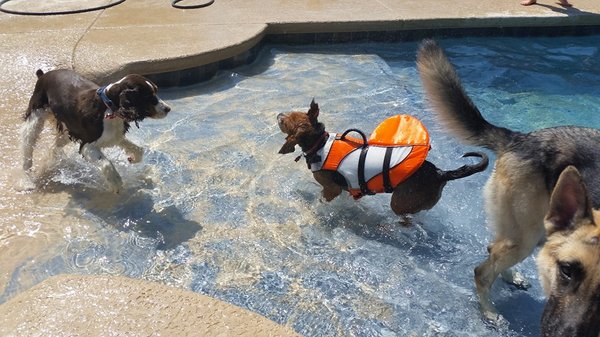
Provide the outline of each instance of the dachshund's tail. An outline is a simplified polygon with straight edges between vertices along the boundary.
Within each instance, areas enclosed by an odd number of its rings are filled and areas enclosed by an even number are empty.
[[[481,152],[468,152],[461,157],[478,157],[482,159],[479,163],[471,165],[464,165],[454,170],[448,171],[444,171],[441,176],[441,178],[447,181],[463,178],[485,170],[488,166],[489,162],[489,158],[485,153]]]

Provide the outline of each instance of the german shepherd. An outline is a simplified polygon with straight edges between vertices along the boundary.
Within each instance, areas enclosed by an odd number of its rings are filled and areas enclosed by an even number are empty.
[[[600,220],[600,213],[591,210],[600,208],[600,131],[589,128],[566,126],[543,129],[529,133],[521,133],[494,125],[486,121],[464,90],[457,74],[441,48],[433,40],[424,40],[418,51],[417,65],[426,94],[440,121],[455,135],[468,144],[488,148],[498,155],[494,169],[484,189],[486,209],[495,227],[496,236],[488,248],[489,257],[475,269],[475,285],[484,317],[497,324],[504,320],[496,311],[488,295],[493,282],[500,275],[508,282],[522,288],[529,287],[524,279],[510,268],[531,254],[537,244],[547,236],[547,241],[541,251],[538,264],[543,286],[549,299],[544,311],[542,322],[543,336],[600,336],[600,227],[595,224]]]

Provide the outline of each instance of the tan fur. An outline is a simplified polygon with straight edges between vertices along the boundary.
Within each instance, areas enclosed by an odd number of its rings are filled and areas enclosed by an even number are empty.
[[[542,337],[566,336],[600,337],[600,321],[598,315],[600,311],[600,234],[600,211],[592,210],[584,181],[575,167],[570,166],[563,171],[552,194],[549,211],[545,219],[545,226],[548,238],[538,257],[537,263],[542,285],[548,299],[542,319]]]
[[[343,190],[341,186],[335,183],[332,179],[330,173],[322,171],[316,171],[318,172],[313,172],[313,176],[318,183],[322,186],[322,196],[327,202],[331,201],[342,193]]]
[[[580,226],[576,231],[567,236],[562,233],[555,235],[550,235],[546,243],[538,255],[537,263],[542,285],[545,293],[548,296],[557,290],[556,280],[557,266],[557,261],[571,261],[576,260],[581,262],[589,276],[585,281],[583,286],[585,289],[600,286],[600,244],[597,239],[600,238],[600,228],[592,225]],[[593,210],[594,223],[600,223],[600,211]]]
[[[507,270],[531,254],[534,248],[544,238],[544,228],[541,220],[547,212],[548,196],[544,188],[543,177],[525,163],[519,161],[510,153],[505,153],[498,158],[493,172],[484,189],[485,204],[496,234],[494,240],[489,246],[489,257],[475,269],[475,281],[484,314],[491,319],[495,319],[496,312],[489,300],[489,290],[498,275],[502,274],[504,279],[520,287],[529,286],[521,281],[513,282],[513,273]]]

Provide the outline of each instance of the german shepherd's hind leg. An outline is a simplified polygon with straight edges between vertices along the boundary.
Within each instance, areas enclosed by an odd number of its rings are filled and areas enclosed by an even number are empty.
[[[489,257],[475,269],[475,282],[483,316],[493,323],[498,323],[504,320],[498,315],[489,297],[490,288],[498,276],[502,275],[504,279],[520,288],[526,287],[526,282],[523,277],[509,269],[529,256],[544,235],[544,228],[541,220],[547,209],[547,193],[544,189],[543,178],[534,174],[527,174],[523,168],[520,172],[503,171],[503,167],[507,162],[506,157],[498,159],[495,171],[485,188],[485,200],[496,234],[494,241],[488,247]]]
[[[509,268],[520,262],[530,254],[535,247],[536,243],[531,244],[527,242],[516,242],[505,238],[495,240],[488,248],[489,254],[488,258],[475,269],[475,282],[483,316],[492,323],[497,324],[502,324],[503,319],[497,312],[489,297],[491,286],[499,275],[509,270]]]
[[[518,271],[515,270],[511,268],[509,268],[501,273],[500,275],[503,280],[508,283],[511,284],[520,289],[525,290],[530,289],[531,285],[527,279]]]

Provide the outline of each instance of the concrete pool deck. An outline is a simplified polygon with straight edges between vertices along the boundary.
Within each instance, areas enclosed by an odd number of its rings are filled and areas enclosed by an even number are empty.
[[[339,39],[351,39],[350,33],[368,38],[369,32],[505,27],[564,27],[600,26],[600,2],[596,0],[571,0],[573,8],[565,9],[549,0],[540,0],[538,5],[523,7],[518,0],[504,1],[474,1],[424,0],[420,1],[388,0],[369,1],[347,0],[262,1],[218,0],[210,7],[188,10],[173,9],[167,0],[129,0],[120,5],[101,11],[63,16],[22,16],[0,13],[0,69],[3,75],[0,81],[0,112],[8,131],[1,134],[2,167],[11,169],[18,166],[14,159],[19,157],[18,127],[35,81],[35,71],[39,68],[46,70],[62,67],[72,68],[99,82],[114,80],[129,72],[152,74],[178,71],[235,59],[258,45],[267,36],[323,33],[338,34]],[[117,277],[64,275],[49,279],[0,305],[0,335],[77,335],[76,330],[65,330],[79,327],[81,335],[94,335],[86,324],[72,324],[78,321],[103,323],[106,329],[146,327],[130,332],[142,334],[154,331],[164,334],[189,335],[209,335],[294,336],[292,328],[279,326],[246,310],[212,300],[201,295],[150,282]],[[5,188],[0,194],[0,200],[10,200],[10,204],[30,204],[28,197]],[[0,221],[0,239],[14,235],[5,224],[14,220]],[[14,247],[1,245],[0,254],[27,254]],[[201,314],[194,307],[217,307],[219,315]],[[10,9],[35,10],[40,9],[15,0]],[[0,290],[5,288],[10,276],[0,267]],[[118,315],[108,317],[106,323],[97,313],[110,313],[111,307],[120,308]],[[1,206],[0,217],[7,217],[16,211],[7,206]],[[0,173],[1,186],[11,179],[9,169]],[[111,334],[105,330],[98,330],[96,335]],[[168,323],[181,328],[167,330]],[[95,0],[89,4],[101,4],[107,1]],[[47,314],[52,308],[62,314]],[[57,330],[40,330],[52,326]]]

